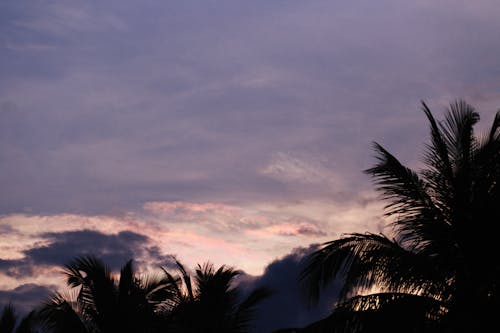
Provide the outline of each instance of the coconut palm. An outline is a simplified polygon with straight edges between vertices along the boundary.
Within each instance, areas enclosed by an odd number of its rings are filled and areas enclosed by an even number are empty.
[[[17,318],[13,307],[12,304],[6,304],[3,309],[2,314],[0,317],[0,332],[4,333],[8,333],[13,332],[16,324]]]
[[[308,258],[301,280],[313,301],[318,297],[324,287],[336,277],[342,277],[344,282],[339,303],[331,316],[309,332],[320,332],[326,329],[330,332],[363,332],[376,331],[383,326],[385,331],[447,331],[451,332],[500,331],[500,326],[496,320],[500,307],[498,287],[500,280],[500,261],[498,257],[496,224],[500,223],[500,111],[496,114],[491,129],[485,135],[475,136],[473,129],[479,119],[478,113],[463,100],[451,104],[443,122],[437,122],[426,104],[421,104],[430,124],[430,142],[426,147],[423,170],[417,172],[405,166],[379,144],[374,144],[377,160],[376,166],[365,171],[375,180],[376,188],[387,202],[385,214],[393,233],[389,236],[382,234],[351,234],[325,244]]]
[[[40,317],[43,319],[45,330],[49,332],[75,332],[79,333],[92,332],[104,333],[109,332],[151,332],[158,328],[161,320],[163,311],[167,309],[170,298],[174,296],[176,287],[168,277],[163,274],[140,277],[134,271],[132,261],[128,262],[122,267],[118,281],[113,275],[109,267],[96,257],[90,256],[84,256],[77,258],[65,266],[65,271],[67,283],[72,290],[65,295],[57,294],[40,311]]]
[[[242,299],[242,292],[235,284],[235,278],[242,272],[223,265],[216,270],[212,264],[198,265],[195,271],[194,282],[191,276],[179,262],[177,262],[180,278],[176,278],[165,270],[170,279],[178,282],[176,302],[170,317],[170,331],[182,333],[244,333],[249,331],[254,316],[255,306],[270,295],[270,291],[266,288],[258,288]]]
[[[10,303],[4,306],[2,313],[0,317],[0,333],[31,333],[36,331],[33,326],[35,322],[35,311],[30,312],[30,313],[21,319],[19,323],[17,323],[19,318],[13,305]]]

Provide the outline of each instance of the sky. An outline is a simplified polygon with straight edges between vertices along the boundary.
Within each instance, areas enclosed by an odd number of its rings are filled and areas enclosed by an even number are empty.
[[[5,0],[0,2],[0,303],[15,298],[23,307],[65,284],[59,268],[77,255],[95,253],[116,269],[132,257],[144,272],[172,264],[172,255],[189,267],[206,261],[233,266],[244,271],[255,285],[264,281],[281,285],[290,271],[297,272],[301,257],[316,245],[351,232],[384,232],[383,205],[363,171],[374,163],[371,141],[379,142],[409,166],[418,168],[428,130],[419,102],[424,99],[439,119],[450,102],[461,97],[479,110],[483,124],[489,124],[500,105],[500,4],[497,0],[381,1],[212,0],[164,1],[41,1]],[[283,324],[302,325],[313,317],[285,316]],[[323,313],[331,304],[324,303],[316,313]]]

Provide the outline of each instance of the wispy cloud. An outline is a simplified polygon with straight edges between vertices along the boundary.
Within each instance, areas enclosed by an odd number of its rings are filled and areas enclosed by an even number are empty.
[[[310,184],[322,184],[328,186],[332,186],[335,180],[334,178],[335,174],[324,165],[313,158],[301,158],[282,152],[277,152],[272,158],[266,167],[261,171],[265,175],[284,182],[296,182]]]

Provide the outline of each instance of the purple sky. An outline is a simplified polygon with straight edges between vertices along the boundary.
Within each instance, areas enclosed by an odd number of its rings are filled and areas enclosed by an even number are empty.
[[[397,1],[214,1],[17,1],[0,2],[0,302],[15,291],[38,294],[42,287],[52,288],[56,267],[75,255],[94,251],[116,267],[133,255],[144,269],[168,264],[171,253],[191,267],[206,260],[236,266],[257,277],[272,260],[287,260],[302,247],[332,239],[346,232],[382,231],[381,206],[367,177],[361,173],[373,163],[370,141],[378,141],[410,166],[417,166],[428,130],[418,102],[423,98],[439,118],[448,103],[460,97],[477,107],[487,125],[500,105],[500,1],[420,1],[413,3]]]

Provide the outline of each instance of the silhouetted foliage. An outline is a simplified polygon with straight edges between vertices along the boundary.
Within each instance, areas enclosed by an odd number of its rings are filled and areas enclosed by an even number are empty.
[[[30,312],[28,315],[21,319],[21,321],[17,324],[18,318],[14,306],[11,304],[6,304],[3,309],[2,314],[0,317],[0,333],[32,333],[36,332],[33,326],[35,323],[35,318],[36,316],[35,311]]]
[[[78,257],[65,267],[67,285],[74,289],[66,295],[56,294],[40,311],[40,316],[43,320],[44,326],[49,332],[154,332],[160,322],[163,308],[168,307],[169,298],[173,297],[176,286],[166,275],[150,275],[139,277],[135,272],[131,261],[127,262],[121,269],[119,280],[114,277],[108,267],[96,257],[90,256]]]
[[[474,126],[480,118],[471,106],[461,100],[450,105],[444,121],[437,122],[426,105],[422,103],[424,112],[430,123],[431,141],[426,147],[423,170],[416,172],[405,166],[379,144],[374,144],[378,163],[365,172],[373,176],[377,189],[388,202],[385,213],[393,232],[392,238],[382,234],[352,234],[325,244],[308,258],[307,266],[300,278],[312,301],[316,300],[324,287],[336,277],[342,277],[345,282],[340,301],[331,317],[300,331],[309,332],[374,332],[385,331],[426,332],[433,331],[446,332],[499,331],[500,327],[496,317],[500,312],[498,289],[500,278],[500,263],[498,257],[496,224],[500,222],[500,110],[496,115],[492,126],[488,133],[478,137],[474,136]],[[361,292],[367,292],[376,287],[380,292],[361,296]]]
[[[234,278],[242,272],[221,265],[216,271],[212,264],[198,265],[193,279],[181,264],[177,262],[179,272],[181,277],[178,281],[177,297],[175,298],[177,303],[173,308],[170,319],[170,330],[174,332],[191,333],[197,332],[202,333],[243,333],[248,332],[255,315],[254,311],[257,304],[270,295],[270,291],[265,288],[258,288],[245,298],[241,300],[241,292],[234,284]],[[165,271],[172,281],[176,279],[166,271]]]
[[[247,333],[253,319],[255,306],[270,294],[266,288],[257,289],[242,300],[238,287],[234,285],[234,278],[242,272],[222,265],[217,271],[210,263],[197,267],[193,281],[190,275],[178,261],[177,264],[180,275],[170,274],[165,268],[158,274],[138,275],[135,271],[131,260],[121,268],[119,277],[115,276],[101,260],[93,256],[81,256],[65,266],[64,272],[69,289],[65,294],[55,293],[51,299],[30,315],[36,321],[37,332],[50,333],[104,333],[113,332],[128,333],[177,332],[181,333],[192,332]],[[15,320],[13,309],[8,306],[3,313],[0,332],[4,333],[3,326],[10,328]],[[32,332],[25,329],[31,326],[20,324],[17,333]],[[13,331],[4,330],[9,333]]]
[[[13,332],[14,329],[16,324],[17,318],[13,307],[11,304],[7,304],[9,305],[4,306],[1,317],[0,318],[0,332],[3,333],[8,333]]]

